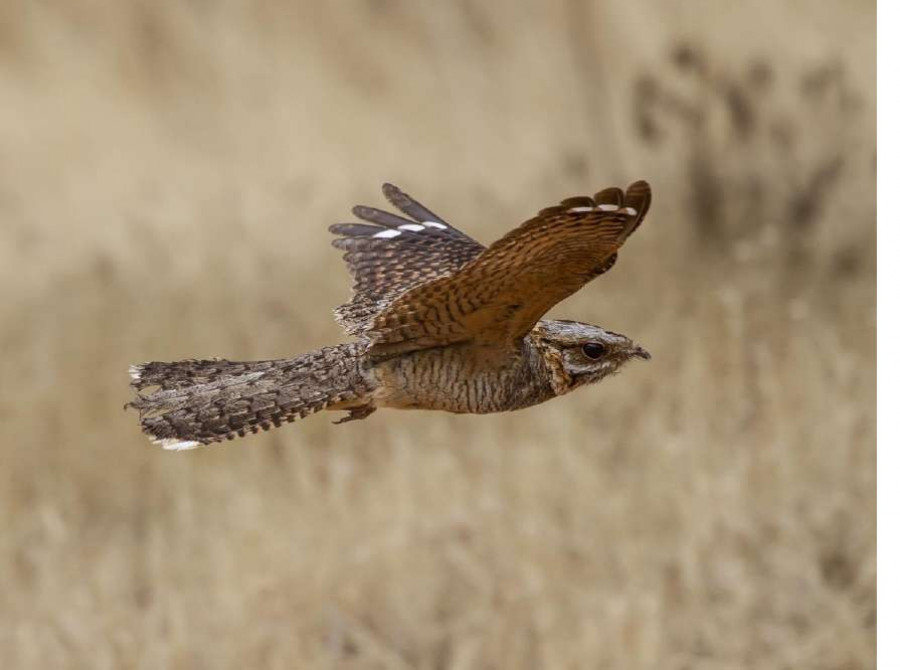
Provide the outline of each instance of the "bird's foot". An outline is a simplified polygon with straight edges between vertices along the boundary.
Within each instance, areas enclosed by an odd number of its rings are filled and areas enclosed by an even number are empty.
[[[336,421],[331,422],[337,425],[351,421],[364,419],[376,411],[376,407],[368,405],[360,407],[357,407],[349,409],[347,415]]]

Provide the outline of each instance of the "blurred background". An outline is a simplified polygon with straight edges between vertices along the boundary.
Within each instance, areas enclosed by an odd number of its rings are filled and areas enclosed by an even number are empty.
[[[0,6],[0,496],[0,661],[3,668],[417,668],[857,669],[875,667],[875,2],[827,1],[444,2],[357,0],[342,3],[5,0]],[[390,180],[484,243],[558,200],[642,178],[653,184],[655,205],[613,271],[553,310],[552,316],[595,322],[631,336],[655,355],[601,385],[514,415],[474,416],[389,411],[336,428],[325,414],[249,439],[187,453],[161,452],[139,433],[135,412],[124,412],[131,362],[217,356],[248,360],[288,356],[346,339],[329,312],[349,296],[349,278],[325,228],[358,204],[382,205],[380,184]]]

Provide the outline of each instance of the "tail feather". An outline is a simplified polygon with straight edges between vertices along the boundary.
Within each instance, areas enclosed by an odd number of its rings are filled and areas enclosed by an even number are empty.
[[[220,359],[146,363],[130,367],[136,397],[127,405],[139,411],[142,429],[154,442],[166,449],[188,449],[269,429],[324,409],[333,404],[364,399],[371,389],[361,365],[362,344],[347,344],[323,349],[291,359],[249,362],[234,362]]]
[[[226,377],[234,377],[269,369],[284,361],[236,362],[215,358],[204,360],[186,360],[173,363],[165,362],[150,362],[130,366],[129,371],[132,379],[131,386],[138,390],[158,385],[163,391],[190,387],[220,380]]]

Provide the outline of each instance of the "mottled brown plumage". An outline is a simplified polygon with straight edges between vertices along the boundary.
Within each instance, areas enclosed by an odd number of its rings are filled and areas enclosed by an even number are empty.
[[[354,281],[352,300],[335,310],[337,321],[359,341],[287,359],[243,363],[218,360],[149,363],[132,367],[132,385],[138,393],[130,405],[140,410],[142,429],[166,448],[189,448],[258,431],[324,409],[349,411],[340,422],[365,418],[379,407],[435,409],[461,413],[487,413],[513,410],[534,405],[615,373],[627,360],[650,356],[624,336],[579,322],[539,320],[548,309],[612,267],[620,247],[642,221],[650,205],[650,186],[638,181],[625,191],[609,187],[592,197],[573,197],[543,211],[486,248],[390,184],[384,186],[385,197],[409,219],[362,205],[352,212],[365,223],[337,224],[331,227]]]

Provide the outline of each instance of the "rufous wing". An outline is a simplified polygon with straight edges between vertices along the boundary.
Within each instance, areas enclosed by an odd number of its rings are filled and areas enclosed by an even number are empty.
[[[391,355],[413,350],[466,342],[497,346],[511,346],[528,332],[552,306],[575,292],[592,279],[610,269],[615,262],[618,250],[642,221],[650,205],[650,186],[642,181],[630,185],[626,192],[614,188],[602,190],[592,198],[584,196],[566,199],[559,205],[545,209],[496,242],[456,272],[419,285],[404,292],[374,315],[364,329],[370,343],[369,351],[374,355]]]

